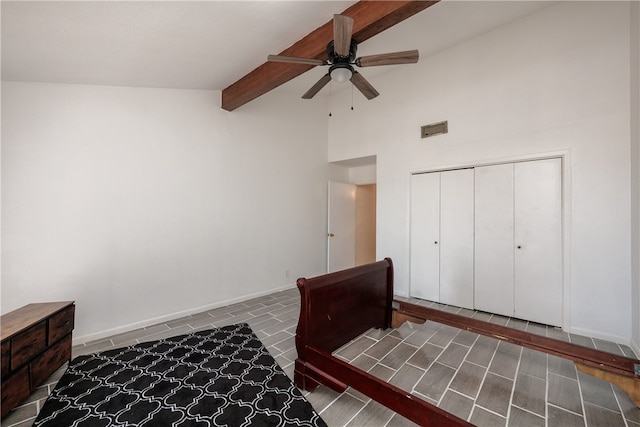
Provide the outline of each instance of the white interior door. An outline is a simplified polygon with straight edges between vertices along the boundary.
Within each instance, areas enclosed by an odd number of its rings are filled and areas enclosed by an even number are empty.
[[[498,165],[484,166],[475,168],[475,254],[474,307],[480,310],[510,316],[514,316],[514,185],[513,181],[514,163]]]
[[[515,193],[515,316],[547,324],[558,326],[562,325],[562,254],[561,212],[562,208],[561,189],[561,159],[549,159],[516,163],[514,171]]]
[[[328,184],[328,219],[327,242],[327,272],[332,272],[349,268],[355,266],[356,216],[355,217],[356,201],[356,185],[330,181]]]
[[[441,172],[440,185],[440,302],[466,308],[473,308],[474,288],[474,169],[462,169],[450,171]]]
[[[410,285],[410,294],[415,297],[434,301],[440,301],[439,278],[440,261],[439,248],[440,208],[440,172],[413,175],[411,181],[411,200],[410,221],[411,225]]]

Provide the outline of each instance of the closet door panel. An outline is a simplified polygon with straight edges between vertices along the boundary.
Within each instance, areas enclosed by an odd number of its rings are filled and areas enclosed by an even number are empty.
[[[446,304],[469,308],[473,308],[474,244],[474,169],[462,169],[451,171],[441,172],[440,213],[440,302]]]
[[[421,174],[413,175],[411,181],[411,202],[410,221],[411,225],[410,292],[411,296],[438,302],[440,298],[439,287],[439,257],[440,199],[440,172]]]
[[[514,189],[513,180],[514,164],[509,164],[475,167],[475,267],[474,290],[474,309],[510,316],[514,315]]]
[[[514,171],[515,193],[515,316],[526,319],[557,326],[562,325],[562,236],[561,162],[560,158],[516,163]]]

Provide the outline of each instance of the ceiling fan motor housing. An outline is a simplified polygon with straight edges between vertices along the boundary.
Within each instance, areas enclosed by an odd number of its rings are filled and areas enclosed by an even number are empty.
[[[344,63],[346,64],[353,63],[356,57],[357,47],[357,42],[353,39],[351,39],[350,47],[348,56],[341,56],[336,54],[334,48],[334,42],[333,40],[328,43],[326,49],[329,60],[332,64]]]

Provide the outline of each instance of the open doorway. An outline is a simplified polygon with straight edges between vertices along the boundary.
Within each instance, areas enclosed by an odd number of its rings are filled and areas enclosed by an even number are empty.
[[[376,257],[376,173],[375,156],[355,159],[331,163],[331,180],[328,185],[328,217],[327,240],[327,272],[332,272],[375,261]]]
[[[356,185],[355,227],[355,265],[360,265],[376,261],[376,184]]]

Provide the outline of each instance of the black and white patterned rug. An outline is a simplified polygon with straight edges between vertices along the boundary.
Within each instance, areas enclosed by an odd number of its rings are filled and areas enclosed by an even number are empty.
[[[33,426],[64,427],[141,426],[156,427],[173,426],[177,427],[234,426],[327,426],[275,361],[247,324],[237,324],[78,357],[73,360],[44,405]]]

